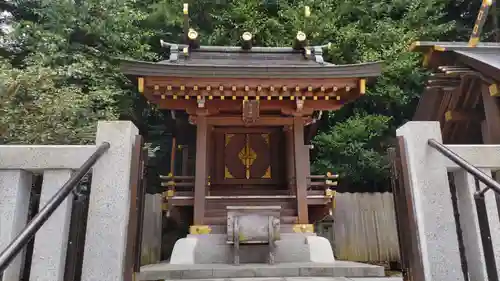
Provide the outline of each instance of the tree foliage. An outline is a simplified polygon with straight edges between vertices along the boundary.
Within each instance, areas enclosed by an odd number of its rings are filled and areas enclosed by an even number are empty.
[[[118,71],[116,59],[125,57],[146,60],[159,60],[165,55],[158,41],[180,42],[182,29],[182,0],[82,0],[2,0],[0,8],[11,13],[8,22],[14,31],[2,37],[0,55],[5,58],[0,69],[0,91],[1,96],[0,123],[1,141],[5,143],[84,143],[91,140],[96,119],[132,119],[150,141],[151,152],[157,156],[152,165],[162,166],[171,146],[166,139],[169,116],[147,104],[135,91],[131,82]],[[469,33],[480,3],[457,0],[398,0],[394,1],[330,0],[317,1],[309,0],[198,0],[190,4],[191,25],[199,32],[203,44],[216,45],[236,45],[242,32],[249,31],[255,35],[255,46],[289,46],[298,30],[305,30],[311,44],[321,45],[331,41],[332,47],[325,52],[325,59],[336,64],[347,64],[372,61],[385,61],[383,74],[361,99],[337,112],[326,114],[315,141],[313,172],[322,173],[329,171],[340,172],[347,186],[366,185],[371,191],[387,185],[387,162],[385,155],[395,129],[411,117],[425,78],[425,72],[420,68],[418,55],[408,52],[409,43],[416,40],[463,40]],[[311,7],[312,15],[304,19],[303,7],[307,5]],[[491,38],[491,28],[487,27],[485,35]]]

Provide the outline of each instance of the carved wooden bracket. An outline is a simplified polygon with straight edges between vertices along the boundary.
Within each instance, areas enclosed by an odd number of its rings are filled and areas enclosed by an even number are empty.
[[[296,110],[297,112],[301,112],[304,106],[304,100],[300,99],[297,99],[296,102]]]

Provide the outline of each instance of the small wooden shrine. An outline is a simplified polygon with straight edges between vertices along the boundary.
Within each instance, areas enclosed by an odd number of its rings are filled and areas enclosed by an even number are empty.
[[[241,46],[199,46],[197,32],[185,25],[186,41],[182,44],[160,42],[170,56],[161,62],[122,61],[122,71],[137,80],[139,92],[160,108],[188,114],[189,123],[177,128],[178,134],[188,133],[191,127],[196,126],[196,135],[192,144],[181,144],[181,150],[196,151],[192,168],[184,156],[182,174],[178,176],[173,169],[171,175],[163,176],[168,213],[174,209],[184,213],[193,212],[191,233],[206,233],[213,230],[216,225],[226,225],[226,206],[253,206],[281,205],[281,224],[292,225],[294,229],[303,232],[312,231],[311,223],[325,216],[331,208],[336,176],[331,174],[318,176],[310,175],[309,146],[305,144],[305,129],[319,119],[322,111],[333,111],[365,94],[367,81],[378,76],[382,70],[380,62],[348,65],[334,65],[323,60],[323,51],[327,46],[309,46],[305,32],[298,31],[291,47],[252,47],[253,35],[247,31],[241,35]],[[187,16],[187,4],[183,13]]]
[[[500,109],[498,97],[500,96],[500,43],[476,43],[472,45],[466,42],[416,42],[411,45],[411,50],[424,53],[424,66],[432,71],[413,118],[416,121],[440,121],[441,125],[444,143],[453,144],[500,144]]]

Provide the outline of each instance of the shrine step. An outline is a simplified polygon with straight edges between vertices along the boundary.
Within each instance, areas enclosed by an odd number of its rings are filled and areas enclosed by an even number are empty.
[[[205,216],[204,221],[205,224],[212,225],[225,225],[227,222],[227,218],[224,214],[224,216],[219,216],[213,217]],[[293,224],[297,223],[297,217],[295,216],[282,216],[281,215],[280,220],[282,224]]]
[[[345,277],[278,277],[280,278],[272,277],[238,277],[234,278],[214,278],[209,281],[403,281],[403,277],[358,277],[360,278],[352,277],[351,278]],[[205,280],[203,279],[176,279],[168,281],[176,281],[180,280],[189,281],[194,281]]]
[[[153,280],[192,279],[234,278],[275,277],[348,277],[383,277],[385,274],[384,267],[354,262],[342,261],[335,261],[330,263],[315,263],[311,262],[293,263],[281,263],[273,265],[263,264],[242,264],[238,266],[227,264],[206,264],[184,265],[173,265],[166,263],[147,265],[141,267],[140,272],[137,276],[137,280]]]

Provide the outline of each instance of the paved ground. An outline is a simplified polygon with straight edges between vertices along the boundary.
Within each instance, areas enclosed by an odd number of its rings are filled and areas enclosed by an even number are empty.
[[[227,278],[205,279],[201,279],[204,281],[403,281],[403,277],[367,277],[359,278],[337,277],[255,277],[251,278]],[[202,281],[199,279],[182,279],[182,281]],[[170,281],[176,281],[174,280],[167,280]]]
[[[344,261],[335,261],[331,263],[285,263],[272,265],[264,264],[242,264],[238,266],[226,264],[207,264],[185,265],[155,264],[142,266],[140,272],[137,277],[138,280],[176,280],[180,279],[187,280],[205,279],[217,281],[226,281],[230,279],[234,279],[240,281],[245,281],[245,278],[249,278],[248,281],[297,281],[315,279],[319,281],[358,281],[354,279],[336,279],[333,277],[346,277],[350,278],[373,277],[384,277],[384,267],[367,264]],[[379,281],[375,279],[374,280],[362,279],[366,281]],[[402,279],[389,279],[392,281],[397,281]],[[302,279],[296,279],[296,277],[305,277]],[[319,278],[326,277],[326,279]]]

